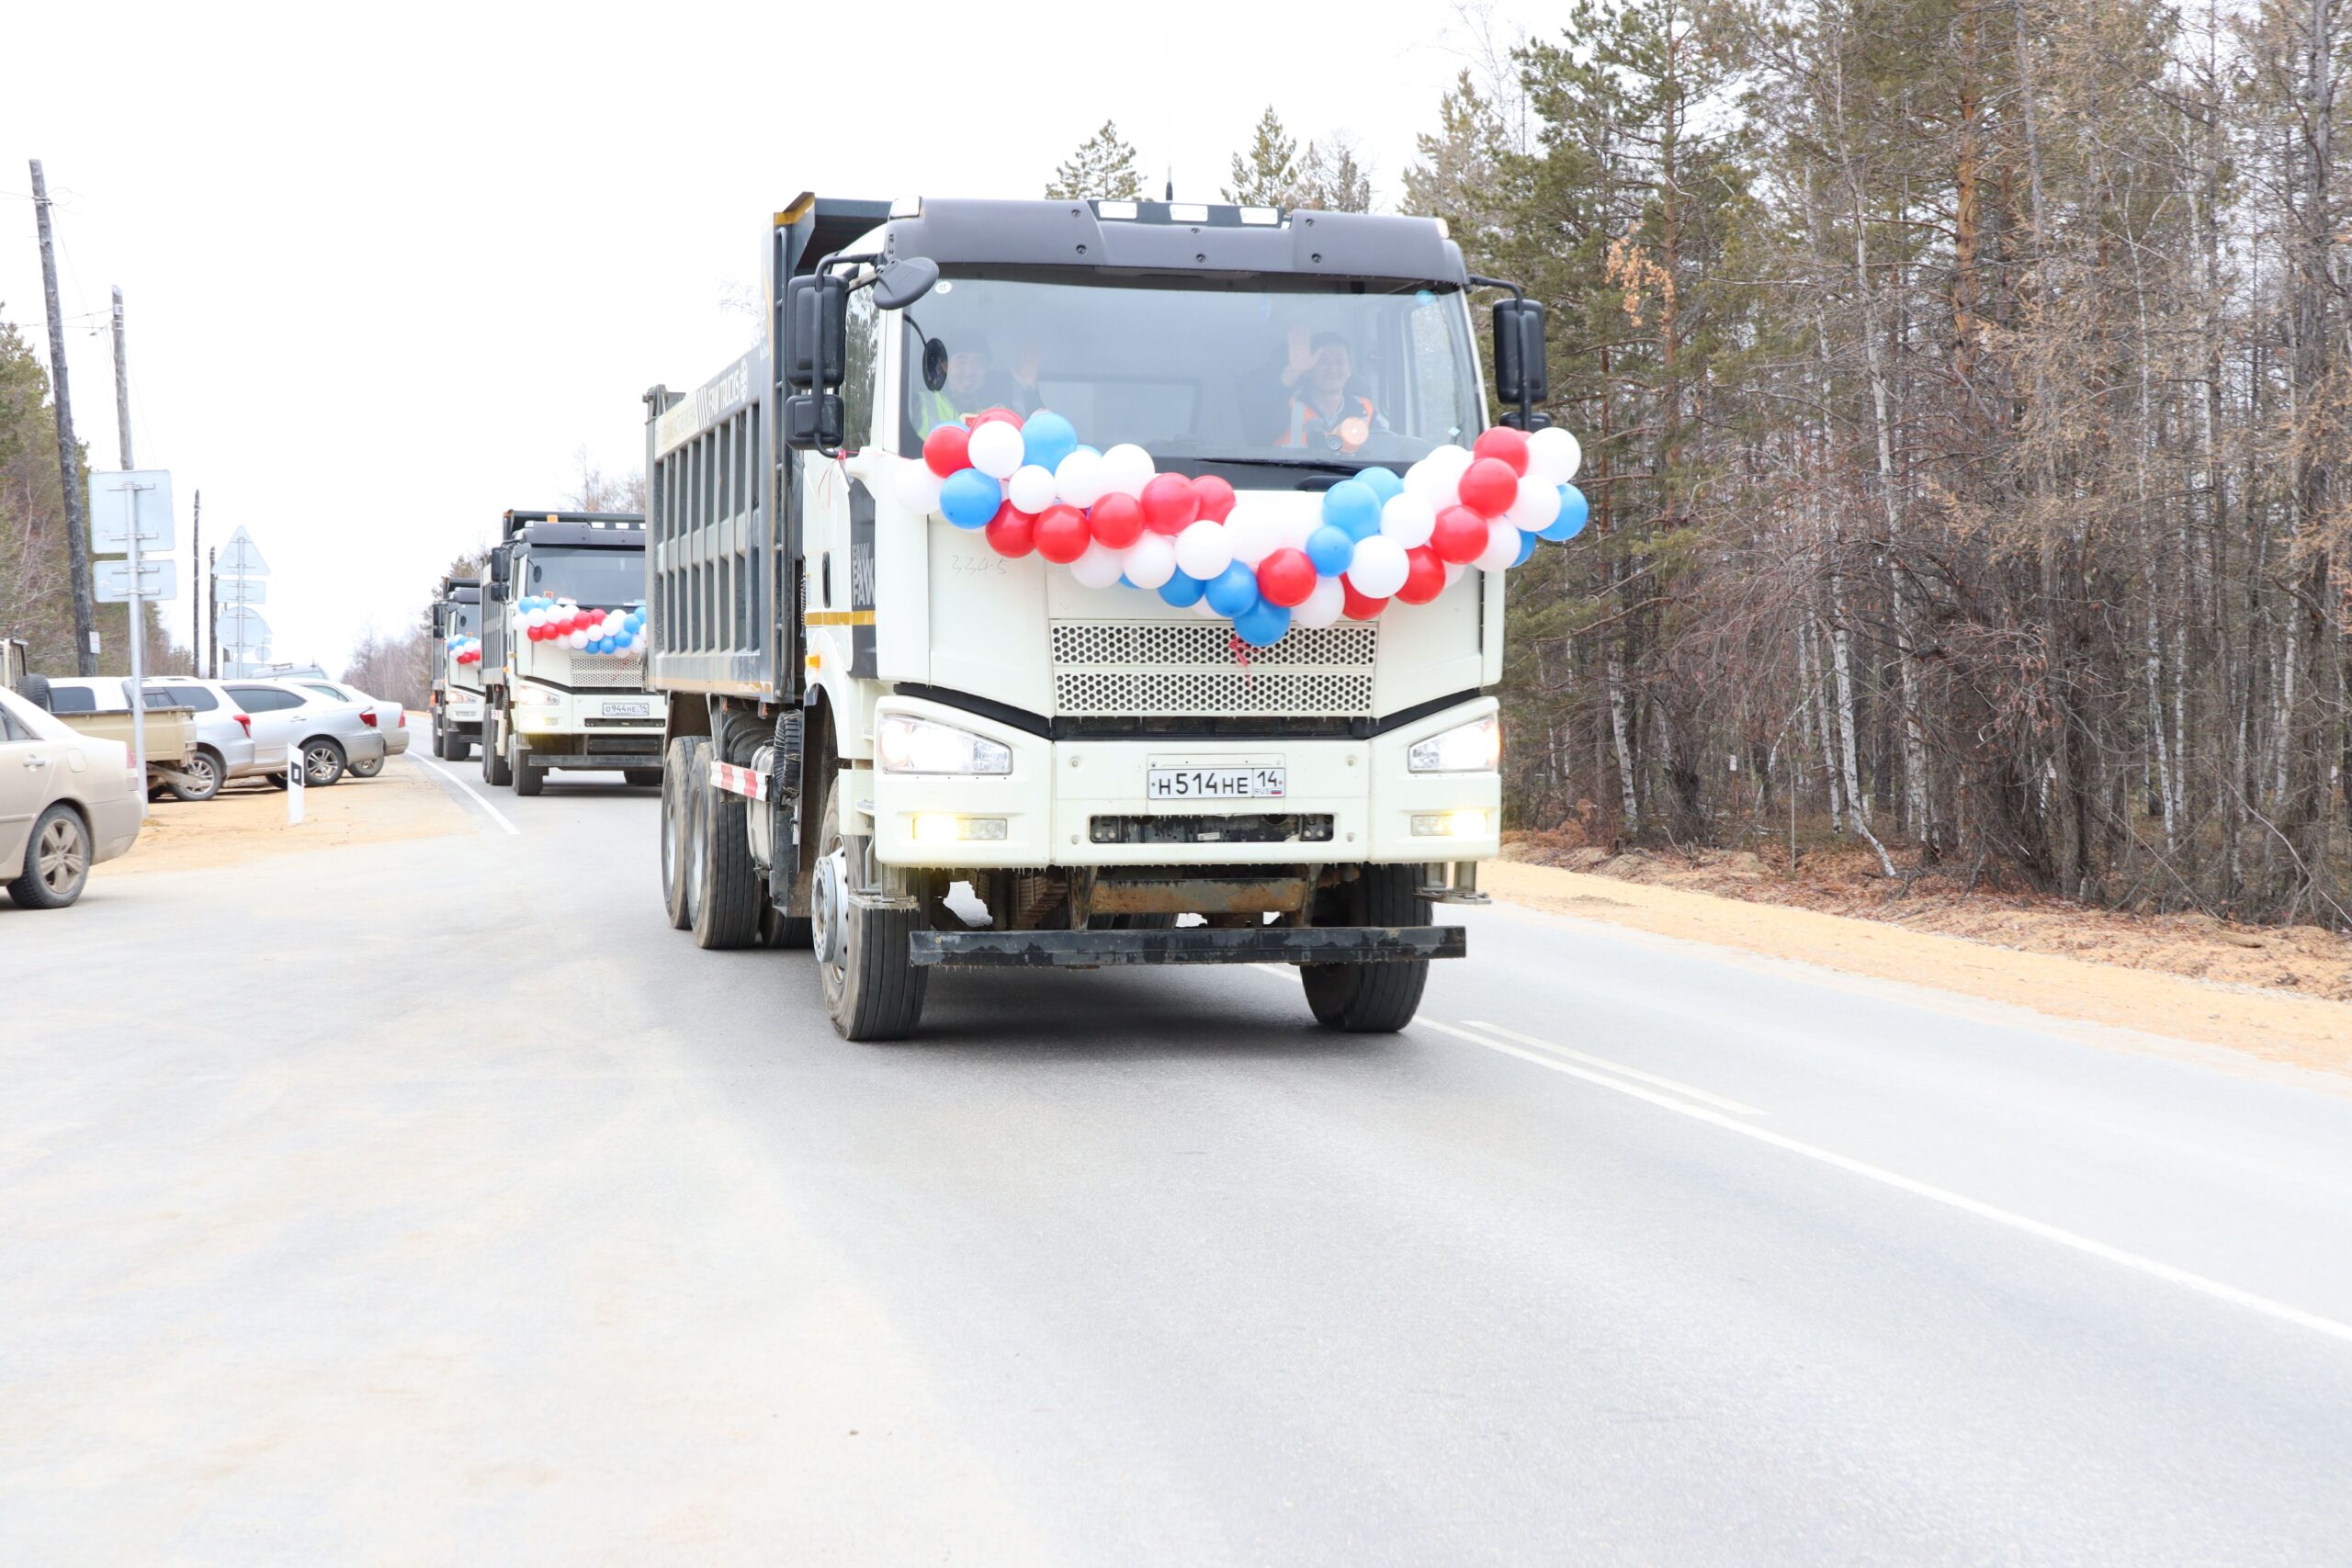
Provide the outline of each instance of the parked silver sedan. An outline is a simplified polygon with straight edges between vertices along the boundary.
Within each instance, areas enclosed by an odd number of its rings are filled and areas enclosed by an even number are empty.
[[[323,787],[338,782],[353,761],[379,763],[387,754],[386,738],[376,727],[375,716],[359,704],[326,696],[296,682],[282,681],[233,680],[221,683],[251,720],[256,750],[266,754],[285,748],[284,754],[300,761],[307,785]],[[270,783],[284,787],[286,773],[270,774]]]
[[[328,697],[360,704],[373,718],[364,719],[384,736],[388,756],[404,753],[410,745],[406,711],[401,704],[380,700],[344,682],[294,678],[290,682]],[[368,761],[354,758],[349,764],[349,772],[357,778],[372,778],[382,770],[383,758]]]
[[[128,852],[139,833],[144,779],[132,768],[130,749],[118,741],[81,734],[12,691],[0,688],[0,884],[17,906],[33,910],[63,908],[80,897],[91,865]]]

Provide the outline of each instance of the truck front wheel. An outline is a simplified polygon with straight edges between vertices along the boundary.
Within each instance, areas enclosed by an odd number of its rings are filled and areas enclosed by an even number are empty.
[[[519,796],[537,796],[542,792],[548,769],[531,761],[528,752],[521,746],[518,733],[510,728],[508,731],[505,772],[509,774],[514,793]]]
[[[929,971],[911,963],[910,940],[922,916],[919,910],[878,909],[861,906],[850,897],[860,878],[859,858],[841,830],[843,777],[838,773],[830,781],[818,835],[818,857],[810,896],[811,950],[818,963],[831,1021],[842,1038],[856,1042],[903,1039],[920,1024]]]
[[[485,784],[496,787],[509,786],[513,781],[507,757],[501,745],[499,737],[501,729],[511,729],[511,723],[502,723],[502,716],[493,710],[486,709],[482,728],[482,774]]]
[[[1428,960],[1407,960],[1384,963],[1301,965],[1304,990],[1315,1018],[1325,1026],[1349,1032],[1394,1032],[1406,1027],[1416,1015],[1427,978]],[[1411,926],[1427,924],[1431,917],[1430,902],[1416,896],[1420,870],[1415,865],[1368,865],[1358,866],[1358,876],[1317,893],[1310,908],[1310,924],[1317,926]]]

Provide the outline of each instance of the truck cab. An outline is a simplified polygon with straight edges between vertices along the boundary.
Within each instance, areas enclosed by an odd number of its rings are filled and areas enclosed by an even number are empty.
[[[660,783],[662,716],[645,684],[642,646],[621,648],[602,628],[640,620],[645,595],[644,520],[639,514],[544,511],[506,512],[482,584],[481,678],[483,699],[481,734],[484,781],[528,795],[539,795],[549,769],[616,770],[633,785]]]
[[[1429,960],[1465,952],[1462,930],[1428,923],[1432,902],[1476,901],[1475,862],[1497,852],[1501,803],[1497,706],[1504,623],[1503,572],[1455,567],[1428,602],[1293,627],[1261,648],[1197,602],[1078,572],[942,516],[922,474],[927,436],[944,423],[1057,413],[1099,454],[1140,448],[1157,473],[1224,481],[1256,526],[1302,536],[1337,483],[1474,441],[1487,425],[1464,263],[1437,220],[1156,203],[920,200],[889,205],[803,199],[778,216],[771,260],[771,342],[691,394],[648,394],[654,685],[668,696],[665,875],[673,919],[706,937],[744,928],[815,950],[835,1026],[854,1039],[910,1031],[932,968],[1237,962],[1295,964],[1317,1020],[1342,1030],[1395,1030],[1413,1016]],[[759,887],[756,910],[728,904],[730,878]]]
[[[465,761],[481,737],[484,705],[482,677],[482,583],[481,578],[444,578],[432,610],[434,646],[431,712],[434,755],[448,761]]]

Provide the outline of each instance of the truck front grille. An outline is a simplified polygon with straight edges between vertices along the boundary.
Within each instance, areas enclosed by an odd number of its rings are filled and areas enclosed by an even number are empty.
[[[571,685],[582,690],[639,689],[643,688],[643,655],[635,653],[595,655],[575,652],[571,656]]]
[[[1227,624],[1199,622],[1056,621],[1051,629],[1057,713],[1064,716],[1208,716],[1229,715],[1350,716],[1372,712],[1378,630],[1376,624],[1356,623],[1294,631],[1262,650],[1239,645]]]

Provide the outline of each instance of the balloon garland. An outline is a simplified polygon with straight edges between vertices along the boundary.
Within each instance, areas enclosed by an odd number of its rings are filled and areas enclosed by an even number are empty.
[[[479,637],[468,635],[456,635],[447,639],[452,664],[464,665],[480,664],[481,656],[481,645]]]
[[[623,654],[641,652],[647,644],[646,612],[642,605],[623,609],[583,608],[569,597],[526,596],[515,604],[527,638],[536,642],[557,642],[572,650],[599,654]]]
[[[1159,473],[1143,447],[1122,443],[1102,453],[1080,444],[1069,420],[1044,410],[1023,417],[996,409],[936,427],[925,437],[922,459],[901,465],[893,482],[900,503],[984,536],[998,555],[1015,558],[1035,553],[1094,589],[1124,584],[1213,617],[1228,618],[1244,643],[1269,647],[1292,629],[1379,617],[1392,600],[1426,604],[1469,567],[1498,572],[1527,561],[1539,540],[1566,541],[1583,530],[1589,508],[1571,479],[1580,465],[1580,445],[1567,430],[1487,429],[1471,447],[1440,446],[1399,474],[1370,467],[1324,491],[1319,516],[1295,518],[1215,477]]]

